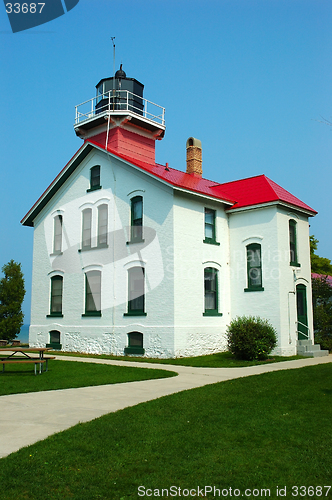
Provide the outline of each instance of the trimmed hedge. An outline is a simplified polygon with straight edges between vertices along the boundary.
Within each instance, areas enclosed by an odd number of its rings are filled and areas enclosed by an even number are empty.
[[[261,360],[266,359],[277,343],[277,338],[275,329],[268,321],[259,317],[245,316],[241,317],[238,317],[231,322],[227,330],[228,349],[237,359],[250,360]]]

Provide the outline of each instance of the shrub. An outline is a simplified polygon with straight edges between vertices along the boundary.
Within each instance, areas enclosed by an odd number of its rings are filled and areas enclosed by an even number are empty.
[[[228,349],[237,359],[252,360],[258,359],[259,360],[266,359],[277,343],[276,332],[272,325],[266,320],[259,317],[244,317],[238,317],[232,321],[228,327],[227,331]]]

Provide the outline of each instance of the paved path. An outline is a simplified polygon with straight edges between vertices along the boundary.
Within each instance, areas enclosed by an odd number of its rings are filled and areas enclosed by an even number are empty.
[[[236,378],[280,370],[304,367],[324,363],[332,362],[332,355],[324,357],[304,359],[242,368],[199,368],[138,362],[132,362],[105,360],[94,358],[65,357],[57,356],[61,360],[108,364],[112,365],[144,367],[154,369],[163,369],[177,372],[179,376],[169,378],[72,389],[55,390],[33,393],[17,394],[0,397],[0,457],[4,457],[15,451],[45,438],[52,434],[69,428],[81,422],[86,422],[106,414],[147,401],[185,390]]]

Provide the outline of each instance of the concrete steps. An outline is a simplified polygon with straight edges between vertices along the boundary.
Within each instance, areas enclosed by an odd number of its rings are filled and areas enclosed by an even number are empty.
[[[309,357],[315,357],[328,356],[330,351],[326,350],[322,350],[320,345],[318,344],[312,344],[311,340],[298,340],[297,350],[297,354],[302,356]]]

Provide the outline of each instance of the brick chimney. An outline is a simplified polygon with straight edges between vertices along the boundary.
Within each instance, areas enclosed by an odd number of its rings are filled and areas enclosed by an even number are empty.
[[[186,173],[191,174],[202,177],[202,150],[201,141],[192,137],[187,140],[186,146],[187,152],[187,162]]]

